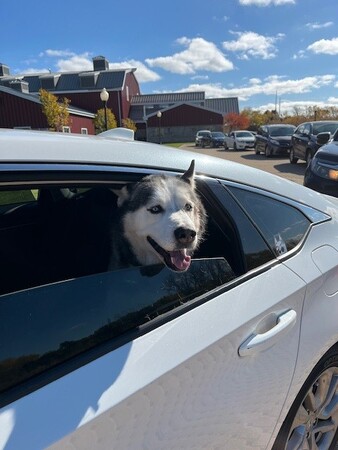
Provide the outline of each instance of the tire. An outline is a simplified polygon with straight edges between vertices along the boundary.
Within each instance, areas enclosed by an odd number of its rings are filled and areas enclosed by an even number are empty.
[[[254,148],[255,150],[255,154],[258,155],[260,154],[260,150],[258,148],[256,143]]]
[[[237,151],[237,146],[236,142],[234,142],[233,147],[234,151]]]
[[[269,146],[270,145],[266,145],[265,150],[265,155],[268,159],[269,158],[272,156],[271,150]]]
[[[309,166],[312,159],[312,155],[310,150],[308,150],[306,154],[306,166]]]
[[[290,158],[290,163],[292,164],[296,164],[298,162],[298,158],[296,156],[295,158],[294,151],[293,147],[291,147],[290,149],[289,160]]]
[[[226,142],[224,142],[224,149],[227,150],[228,150],[228,146]]]
[[[306,381],[296,398],[281,428],[274,444],[272,450],[285,450],[307,449],[336,450],[338,447],[338,413],[335,409],[334,405],[337,401],[338,395],[338,345],[336,344],[330,351],[326,353],[315,367]]]

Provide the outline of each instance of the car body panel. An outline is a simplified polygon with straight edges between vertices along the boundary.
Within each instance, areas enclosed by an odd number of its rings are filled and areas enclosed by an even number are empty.
[[[10,418],[11,431],[6,449],[18,449],[23,445],[26,450],[44,448],[63,436],[76,431],[51,448],[104,448],[108,442],[121,449],[156,448],[200,448],[209,442],[216,449],[227,435],[227,441],[233,443],[233,448],[252,449],[248,436],[243,436],[241,421],[245,422],[250,429],[249,438],[260,442],[262,449],[268,442],[290,383],[298,349],[299,322],[271,348],[252,357],[239,358],[238,347],[264,319],[273,314],[279,314],[292,308],[300,318],[305,288],[303,281],[280,264],[269,271],[268,276],[255,278],[147,334],[10,405],[1,414]],[[287,277],[289,281],[281,285],[276,299],[276,284]],[[266,406],[257,411],[257,402],[266,399]],[[259,302],[248,302],[248,293],[254,298],[260,298]],[[210,438],[208,430],[211,422],[215,438]],[[273,369],[273,375],[266,372],[266,365]],[[121,427],[128,414],[128,427]],[[269,401],[269,395],[275,396],[273,406]],[[227,426],[230,409],[232,419]],[[228,397],[234,389],[237,395]],[[54,405],[47,411],[45,405]],[[196,423],[200,432],[195,433]],[[270,394],[265,391],[269,385]]]
[[[304,176],[304,185],[316,191],[333,196],[338,197],[338,141],[331,141],[331,142],[321,147],[316,153],[307,167]]]
[[[311,159],[315,154],[320,146],[317,142],[317,134],[323,132],[330,132],[332,136],[338,127],[338,121],[315,121],[311,122],[305,122],[299,125],[292,136],[291,142],[292,148],[293,146],[294,157],[302,160],[307,161],[307,154],[310,153]]]

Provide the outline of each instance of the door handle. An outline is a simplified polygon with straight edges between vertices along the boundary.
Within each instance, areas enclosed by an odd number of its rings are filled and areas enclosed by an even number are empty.
[[[276,325],[274,326],[266,332],[261,334],[253,334],[240,345],[238,352],[239,356],[250,356],[267,349],[272,346],[285,334],[294,326],[296,322],[297,314],[295,310],[289,310],[278,317]]]

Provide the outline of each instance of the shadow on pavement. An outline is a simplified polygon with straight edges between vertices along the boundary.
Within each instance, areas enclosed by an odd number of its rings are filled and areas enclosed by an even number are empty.
[[[306,167],[306,163],[302,163],[295,164],[287,163],[273,165],[275,169],[282,173],[290,173],[300,175],[304,175]]]

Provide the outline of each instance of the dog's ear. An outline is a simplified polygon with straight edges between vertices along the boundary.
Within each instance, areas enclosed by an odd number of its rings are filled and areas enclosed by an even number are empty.
[[[118,198],[117,201],[117,206],[119,207],[123,206],[122,205],[130,196],[127,186],[125,186],[121,189],[114,189],[113,191]]]
[[[186,172],[181,176],[182,180],[188,183],[193,187],[194,187],[194,183],[195,167],[195,160],[192,160],[190,166]]]

